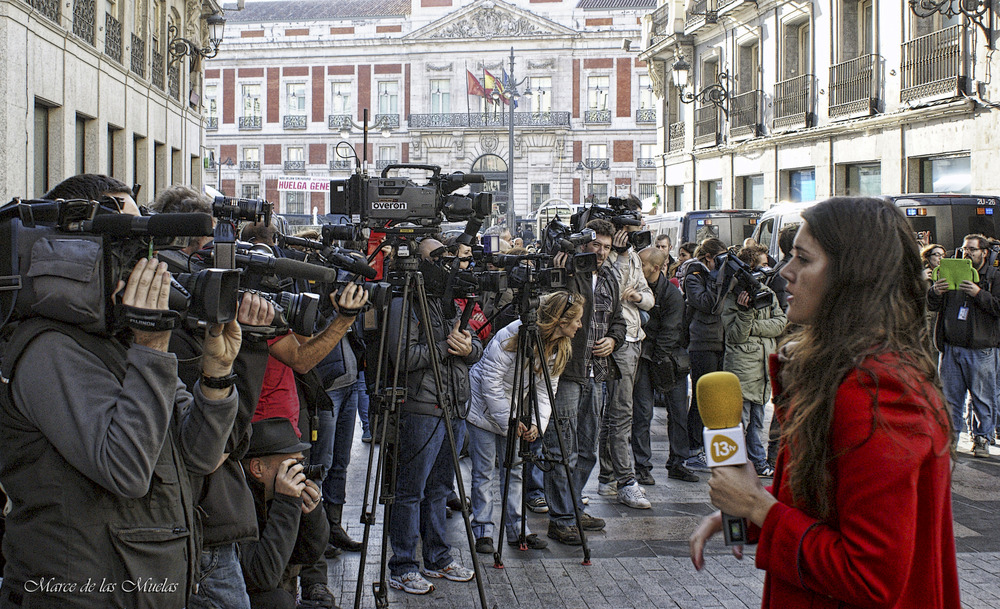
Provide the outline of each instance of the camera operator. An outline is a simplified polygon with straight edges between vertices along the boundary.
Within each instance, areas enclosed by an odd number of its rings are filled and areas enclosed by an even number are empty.
[[[572,472],[576,497],[571,496],[564,468],[555,466],[544,472],[544,482],[550,517],[548,536],[566,545],[581,545],[581,538],[576,526],[574,502],[580,507],[581,525],[585,530],[602,530],[606,524],[603,519],[591,516],[583,511],[582,491],[596,463],[599,420],[602,397],[601,382],[619,375],[611,354],[624,343],[626,327],[622,316],[618,274],[612,266],[604,264],[611,251],[614,227],[608,220],[596,219],[587,223],[586,227],[595,231],[595,239],[581,248],[583,252],[597,254],[597,267],[593,273],[574,273],[571,289],[584,298],[583,331],[576,333],[572,340],[573,355],[560,378],[553,408],[554,415],[559,418],[568,463]],[[559,460],[562,454],[554,425],[549,425],[543,436],[545,447],[554,460]],[[565,266],[568,255],[561,251],[554,259],[554,266]]]
[[[603,495],[616,495],[619,503],[635,509],[649,509],[651,505],[639,484],[655,484],[649,472],[639,472],[644,478],[638,482],[631,450],[633,415],[633,394],[642,340],[644,336],[639,311],[647,312],[653,307],[654,298],[643,274],[642,262],[630,243],[629,234],[641,230],[639,225],[626,225],[616,232],[608,261],[620,275],[621,311],[626,324],[625,342],[613,353],[621,378],[607,382],[608,403],[604,407],[600,435],[600,457],[599,492]],[[634,196],[626,200],[631,211],[638,215],[641,204]]]
[[[203,536],[197,592],[188,599],[188,609],[209,609],[220,606],[230,609],[250,609],[250,603],[238,557],[238,542],[256,540],[258,533],[253,501],[240,461],[249,446],[250,436],[250,421],[256,407],[267,362],[267,347],[265,341],[253,339],[249,333],[244,339],[234,364],[239,406],[220,467],[207,476],[192,479],[201,517]],[[169,350],[178,357],[180,377],[190,390],[198,378],[198,362],[202,353],[201,336],[187,327],[173,330]],[[212,202],[207,196],[185,186],[177,185],[165,189],[156,199],[152,209],[159,213],[212,213]],[[269,326],[274,318],[274,306],[256,293],[243,296],[236,318],[242,327]],[[179,251],[188,258],[207,247],[213,237],[191,237],[186,246]]]
[[[0,607],[37,606],[95,607],[134,606],[174,608],[184,606],[196,583],[195,506],[190,476],[208,474],[218,466],[237,408],[238,394],[233,388],[232,366],[242,339],[237,321],[207,328],[199,378],[190,394],[177,377],[177,358],[168,352],[170,330],[129,328],[120,312],[132,308],[166,312],[171,280],[165,264],[144,257],[135,264],[125,282],[113,277],[107,304],[121,303],[106,334],[86,333],[81,327],[41,318],[26,319],[14,331],[8,344],[10,390],[0,402],[0,481],[13,500],[3,547],[8,560],[0,596]],[[122,214],[139,215],[126,185],[105,176],[81,175],[64,181],[49,194],[56,198],[101,200],[106,194],[115,198]]]
[[[315,534],[314,522],[325,524],[325,518],[308,518],[321,504],[321,495],[318,485],[304,474],[304,454],[311,446],[299,440],[296,430],[287,418],[276,417],[253,422],[250,446],[242,462],[253,497],[260,534],[260,541],[246,541],[240,544],[241,563],[253,609],[295,609],[294,564],[311,564],[322,558],[326,536]]]
[[[770,400],[771,392],[770,380],[766,371],[770,354],[777,353],[777,337],[782,335],[788,319],[770,288],[762,284],[759,288],[772,295],[770,304],[763,308],[750,307],[751,294],[738,281],[725,296],[722,316],[726,346],[723,365],[723,369],[734,374],[739,378],[743,400],[743,422],[745,429],[747,455],[759,477],[772,477],[775,469],[767,462],[767,455],[760,436],[763,430],[764,404]],[[757,245],[743,247],[738,256],[741,261],[755,271],[764,266],[767,260],[767,249]]]
[[[468,331],[459,329],[459,316],[450,319],[444,316],[442,298],[428,294],[427,301],[433,346],[426,343],[427,330],[422,327],[416,299],[409,319],[402,319],[402,297],[393,298],[389,311],[388,344],[394,353],[401,336],[406,342],[404,362],[393,362],[398,369],[402,366],[406,373],[406,400],[399,415],[398,462],[396,496],[389,524],[389,533],[393,554],[388,564],[391,574],[389,586],[413,594],[427,594],[435,588],[424,576],[464,582],[474,579],[474,572],[455,561],[445,540],[446,502],[455,478],[452,456],[430,358],[437,358],[440,362],[442,388],[453,410],[470,399],[469,368],[480,359],[484,350],[479,338]],[[447,273],[440,260],[444,245],[435,239],[425,238],[419,244],[420,270],[428,287],[443,287]],[[462,444],[458,417],[450,412],[457,447]],[[422,544],[423,566],[418,572],[416,552],[418,537]]]

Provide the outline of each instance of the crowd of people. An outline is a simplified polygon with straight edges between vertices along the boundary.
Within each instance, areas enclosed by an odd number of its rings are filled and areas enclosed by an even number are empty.
[[[124,319],[95,331],[67,321],[31,317],[5,335],[4,377],[11,379],[9,396],[0,400],[0,483],[8,496],[0,608],[64,604],[75,607],[336,607],[328,585],[328,560],[363,547],[345,531],[346,480],[359,417],[363,442],[382,441],[373,391],[380,328],[386,327],[385,344],[403,346],[382,363],[404,377],[394,501],[388,520],[390,587],[414,594],[429,594],[437,577],[466,583],[476,576],[446,542],[446,518],[455,510],[470,512],[476,553],[493,555],[495,537],[537,551],[549,543],[527,526],[522,508],[548,515],[547,539],[580,546],[585,531],[604,530],[606,521],[588,513],[585,489],[597,469],[597,492],[635,510],[651,509],[643,487],[656,484],[657,466],[672,480],[696,483],[708,470],[696,388],[701,376],[725,369],[740,378],[748,467],[712,470],[712,502],[730,514],[748,518],[761,543],[757,563],[774,575],[765,589],[765,605],[778,607],[828,594],[860,606],[864,596],[922,599],[932,583],[945,606],[957,595],[947,502],[949,449],[968,420],[976,456],[986,456],[1000,426],[996,413],[1000,294],[984,236],[969,235],[961,248],[980,278],[956,286],[923,272],[899,218],[861,198],[840,203],[879,219],[864,230],[882,230],[885,260],[899,265],[892,282],[847,254],[853,236],[834,205],[822,204],[778,236],[783,258],[776,262],[755,242],[732,248],[716,238],[673,246],[667,234],[637,252],[628,233],[639,228],[594,218],[585,224],[596,236],[577,249],[596,258],[594,270],[574,272],[565,287],[545,291],[532,318],[538,345],[521,345],[525,329],[511,289],[477,303],[447,296],[439,288],[453,270],[475,264],[469,242],[433,234],[408,243],[428,286],[427,311],[393,294],[384,320],[368,309],[368,292],[355,283],[323,293],[325,322],[314,335],[260,333],[275,317],[275,305],[254,291],[243,294],[235,322],[145,326],[127,313],[167,311],[172,273],[188,272],[192,261],[210,266],[211,237],[191,237],[178,257],[141,257],[101,306]],[[937,562],[917,568],[922,583],[874,564],[859,574],[845,544],[872,530],[873,522],[886,526],[859,551],[889,561],[880,539],[905,537],[915,566],[915,547],[935,547]],[[128,186],[107,176],[80,175],[60,183],[45,198],[111,201],[121,214],[141,214]],[[912,513],[930,504],[937,529],[900,532],[902,522],[861,489],[890,494]],[[213,212],[209,198],[186,187],[171,187],[150,204],[159,213]],[[276,225],[247,224],[240,238],[277,257],[285,256]],[[469,455],[472,473],[468,507],[457,498],[453,449]],[[654,464],[651,430],[656,406],[665,408],[669,454]],[[757,294],[722,269],[723,256],[733,256],[763,279]],[[692,538],[692,559],[701,568],[704,543],[722,527],[719,515],[708,517]],[[887,459],[892,441],[912,445],[911,461],[879,469],[862,461]],[[388,274],[399,257],[397,245],[344,243],[369,249]],[[908,494],[891,485],[908,470],[925,466],[928,483]],[[537,413],[511,413],[515,385],[534,394]],[[929,349],[933,322],[940,356],[941,398]],[[924,269],[938,266],[946,248],[931,245],[923,251]],[[530,251],[508,235],[500,249],[509,255]],[[501,531],[494,507],[508,486]],[[283,288],[302,293],[315,288],[300,279]],[[867,403],[873,394],[878,404],[846,412],[846,403]],[[571,266],[566,252],[553,257],[554,267]],[[533,368],[516,354],[533,351]]]

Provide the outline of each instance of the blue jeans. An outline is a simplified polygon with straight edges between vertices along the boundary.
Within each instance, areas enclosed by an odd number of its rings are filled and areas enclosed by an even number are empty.
[[[690,358],[690,371],[692,387],[692,393],[690,405],[688,412],[688,432],[690,451],[693,456],[704,449],[703,423],[697,407],[697,383],[702,375],[712,372],[721,371],[723,367],[723,351],[703,351],[693,350],[689,352]]]
[[[367,386],[364,371],[360,371],[356,385],[357,403],[357,410],[362,426],[363,433],[370,433],[369,412],[369,399]]]
[[[333,404],[333,411],[320,410],[317,438],[310,455],[310,463],[322,465],[326,473],[322,483],[323,502],[341,505],[346,502],[346,472],[350,462],[358,403],[355,383],[345,387],[326,391]]]
[[[469,424],[467,428],[470,440],[469,448],[472,464],[472,527],[476,538],[493,537],[494,526],[493,515],[495,498],[494,493],[494,482],[499,478],[500,484],[496,494],[502,501],[504,484],[506,484],[505,465],[507,437]],[[506,506],[505,525],[507,541],[516,541],[519,535],[521,515],[521,464],[516,462],[516,454],[512,465]],[[532,534],[526,524],[525,535]],[[515,450],[520,442],[519,438],[515,443]],[[499,469],[495,466],[499,458]],[[496,477],[498,469],[501,475]]]
[[[651,455],[651,424],[654,406],[658,395],[663,399],[668,414],[667,429],[669,452],[666,466],[681,465],[690,455],[687,427],[688,406],[687,395],[687,379],[686,375],[679,380],[664,394],[653,390],[649,375],[650,360],[641,359],[638,366],[633,395],[632,449],[634,454],[636,471],[650,472],[652,468]]]
[[[192,609],[215,609],[220,607],[228,609],[250,609],[251,606],[237,552],[237,544],[228,544],[203,549],[200,556],[198,592],[188,599],[187,608]]]
[[[403,412],[400,417],[396,495],[389,519],[389,533],[393,554],[388,563],[392,575],[396,576],[419,571],[416,555],[417,541],[421,542],[424,568],[439,569],[451,564],[450,548],[445,540],[446,501],[454,483],[454,471],[451,447],[448,441],[444,418]],[[460,445],[462,439],[456,431],[456,444]]]
[[[557,417],[569,468],[575,485],[576,497],[571,496],[566,471],[561,462],[562,455],[556,430],[557,426],[550,421],[543,436],[544,447],[552,460],[547,471],[543,473],[544,488],[551,521],[562,526],[575,526],[574,501],[582,508],[582,485],[578,480],[587,481],[596,461],[598,387],[591,378],[583,384],[561,377],[552,408],[552,416]],[[581,452],[577,434],[584,435],[578,428],[580,421],[585,420],[587,426],[585,442],[589,442],[588,461],[581,465]]]
[[[940,357],[939,371],[942,383],[944,396],[951,410],[954,430],[957,435],[967,428],[963,416],[967,392],[971,397],[971,406],[969,414],[969,427],[974,437],[990,438],[995,428],[994,423],[993,401],[996,394],[997,370],[997,356],[998,352],[997,348],[973,349],[953,346],[946,343]]]
[[[641,344],[637,342],[627,342],[612,355],[620,370],[621,379],[607,381],[607,397],[602,411],[600,433],[600,462],[599,481],[604,482],[616,481],[620,489],[635,480],[635,468],[631,451],[631,443],[634,412],[633,407],[633,396]]]
[[[743,404],[742,422],[745,428],[745,432],[747,456],[758,472],[767,464],[767,456],[761,437],[764,415],[764,405],[744,399]]]

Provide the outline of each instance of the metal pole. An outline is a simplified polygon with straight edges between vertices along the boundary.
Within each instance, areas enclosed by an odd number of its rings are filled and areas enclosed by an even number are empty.
[[[512,90],[509,102],[510,110],[509,115],[508,162],[507,169],[508,197],[506,217],[506,223],[513,239],[516,230],[515,223],[516,216],[514,206],[514,172],[513,168],[514,160],[514,99]],[[514,49],[512,45],[509,61],[510,66],[508,87],[512,87],[516,81],[514,74]]]

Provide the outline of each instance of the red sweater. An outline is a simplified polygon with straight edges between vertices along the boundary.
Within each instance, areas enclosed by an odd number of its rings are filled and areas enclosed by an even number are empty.
[[[759,532],[756,566],[766,571],[762,608],[846,608],[861,607],[931,609],[959,609],[960,605],[952,513],[949,435],[921,406],[940,410],[946,418],[940,396],[933,386],[913,373],[902,379],[897,357],[888,355],[867,359],[862,366],[874,373],[876,380],[852,370],[837,390],[831,434],[833,515],[828,523],[819,521],[808,512],[795,508],[786,478],[788,458],[786,446],[780,450],[772,491],[778,499]],[[880,424],[874,425],[871,393],[876,389]],[[777,358],[772,356],[772,379],[777,380]],[[776,395],[781,384],[774,382]]]

